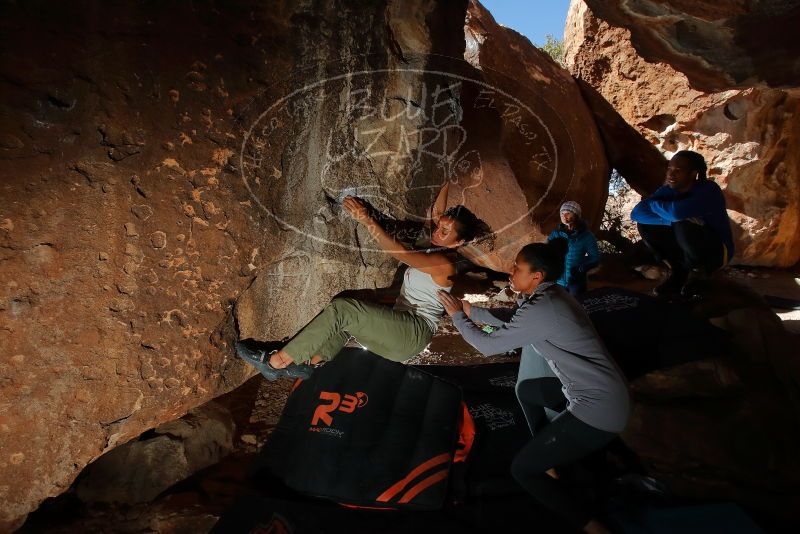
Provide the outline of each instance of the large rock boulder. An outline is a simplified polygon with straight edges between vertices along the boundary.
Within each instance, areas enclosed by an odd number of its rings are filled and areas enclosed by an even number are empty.
[[[681,149],[696,150],[704,155],[709,165],[709,174],[724,190],[734,228],[737,251],[736,261],[753,265],[790,266],[800,260],[800,207],[800,131],[794,117],[800,107],[800,99],[794,91],[764,88],[704,92],[693,87],[679,49],[671,54],[660,54],[657,62],[648,61],[636,46],[634,34],[656,30],[642,27],[642,18],[630,19],[624,28],[615,24],[616,15],[604,20],[598,13],[611,13],[607,7],[593,11],[596,2],[589,2],[591,9],[581,0],[574,0],[571,5],[565,30],[566,63],[571,72],[599,93],[635,129],[668,156]],[[670,20],[678,27],[687,23],[700,24],[688,14],[679,11],[660,20]],[[708,47],[733,58],[738,52],[735,44]],[[661,2],[647,2],[657,14],[668,8]],[[721,8],[708,11],[716,16],[731,12]],[[696,38],[707,36],[698,30]]]
[[[392,161],[353,157],[347,137],[333,135],[356,114],[368,115],[367,103],[398,103],[425,84],[428,53],[462,57],[465,3],[428,1],[351,3],[259,2],[241,0],[224,4],[108,4],[87,0],[75,4],[5,3],[0,9],[0,28],[6,52],[0,61],[0,100],[3,130],[0,136],[0,347],[0,503],[0,532],[13,528],[44,499],[65,490],[85,465],[109,450],[241,384],[251,372],[231,354],[231,304],[260,272],[271,281],[273,305],[259,320],[291,332],[311,317],[322,302],[341,289],[389,281],[392,274],[382,257],[354,252],[362,236],[336,213],[335,202],[328,201],[342,185],[384,185],[383,205],[395,214],[422,213],[430,202],[423,186],[410,193],[412,174],[407,168],[390,174]],[[405,123],[399,118],[372,147],[403,145]],[[435,184],[436,177],[425,173],[436,165],[425,161],[415,178],[420,186]],[[345,76],[324,87],[316,82],[348,72],[377,72],[371,77]],[[301,99],[280,100],[302,87]],[[411,66],[412,51],[424,58]]]
[[[557,223],[559,203],[568,198],[580,201],[591,224],[598,223],[605,199],[608,167],[594,122],[570,76],[522,37],[497,25],[483,8],[473,3],[465,31],[466,3],[429,0],[313,3],[234,1],[223,6],[186,4],[105,6],[93,0],[65,6],[7,2],[0,9],[0,30],[9,49],[0,62],[3,130],[0,134],[0,172],[5,176],[0,203],[0,383],[4,384],[0,425],[0,531],[13,528],[44,499],[68,488],[82,468],[107,451],[241,384],[253,371],[233,356],[230,344],[237,336],[276,340],[293,334],[341,290],[389,285],[397,264],[376,249],[371,238],[343,214],[338,201],[349,192],[366,198],[391,220],[420,224],[442,185],[450,183],[448,204],[466,204],[495,229],[494,239],[467,252],[476,262],[505,271],[521,245],[540,238]]]

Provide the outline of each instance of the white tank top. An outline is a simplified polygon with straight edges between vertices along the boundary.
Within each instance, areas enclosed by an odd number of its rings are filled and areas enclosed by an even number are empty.
[[[440,318],[444,312],[444,308],[437,298],[437,292],[441,289],[450,293],[452,286],[446,287],[436,284],[430,275],[410,266],[405,272],[403,283],[393,309],[399,311],[408,311],[423,318],[435,334]]]

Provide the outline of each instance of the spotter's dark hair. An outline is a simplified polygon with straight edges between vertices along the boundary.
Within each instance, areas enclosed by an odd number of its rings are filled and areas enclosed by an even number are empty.
[[[529,244],[523,247],[520,252],[525,262],[529,264],[531,272],[542,272],[545,274],[544,281],[549,282],[553,282],[559,279],[563,275],[565,264],[565,258],[568,248],[568,243],[566,239],[562,238],[556,238],[547,243],[535,243]]]

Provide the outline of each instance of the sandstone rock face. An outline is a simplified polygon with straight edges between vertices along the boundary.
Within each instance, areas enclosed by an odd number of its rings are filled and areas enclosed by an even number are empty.
[[[576,79],[586,103],[593,113],[605,147],[610,166],[617,171],[640,195],[654,191],[663,183],[668,162],[657,147],[653,145],[622,117],[601,94],[584,80]]]
[[[498,270],[507,270],[517,251],[527,243],[540,240],[559,223],[559,206],[567,199],[578,201],[589,224],[595,227],[599,225],[606,199],[609,169],[602,143],[591,113],[583,101],[580,91],[569,73],[517,32],[499,25],[482,5],[473,0],[470,4],[465,29],[467,46],[465,58],[476,69],[472,74],[485,82],[475,93],[465,95],[464,124],[473,135],[470,140],[483,159],[485,180],[479,187],[456,187],[450,190],[451,203],[463,200],[498,231],[495,250],[486,263]],[[529,220],[514,223],[519,213],[529,213]]]
[[[459,109],[460,82],[449,74],[460,67],[458,59],[463,53],[463,14],[466,6],[458,1],[438,8],[435,3],[418,2],[413,6],[390,2],[382,8],[375,8],[380,39],[368,35],[358,37],[382,43],[383,54],[371,53],[368,41],[347,53],[369,53],[359,60],[331,53],[343,45],[334,41],[322,48],[314,45],[315,34],[299,40],[304,49],[294,75],[271,90],[277,95],[248,113],[251,124],[242,144],[242,175],[256,207],[281,231],[271,237],[269,262],[237,302],[236,317],[241,337],[274,340],[292,336],[321,310],[331,297],[345,289],[389,286],[398,263],[378,249],[364,228],[357,226],[341,208],[341,200],[348,194],[362,197],[391,219],[421,223],[439,188],[453,176],[452,159],[462,154],[458,137],[447,133],[461,131]],[[357,12],[347,11],[330,16],[360,28]],[[287,115],[295,115],[294,121],[287,121]]]
[[[0,139],[0,337],[0,531],[13,528],[44,499],[66,489],[81,469],[102,453],[239,385],[252,372],[232,356],[230,306],[257,274],[270,281],[272,306],[258,319],[278,332],[292,332],[316,313],[324,301],[341,289],[388,282],[394,268],[381,255],[353,252],[365,240],[328,200],[342,185],[382,185],[391,192],[376,202],[394,214],[422,213],[429,203],[424,186],[437,182],[425,172],[435,165],[426,161],[415,177],[420,193],[410,192],[412,172],[389,173],[392,162],[353,157],[345,135],[325,137],[368,107],[357,102],[396,102],[422,87],[426,75],[418,71],[385,72],[393,66],[411,64],[411,52],[462,57],[465,4],[421,1],[403,4],[377,1],[366,4],[238,1],[224,6],[177,4],[111,6],[91,0],[43,9],[31,4],[4,4],[0,13],[3,50],[0,77],[2,129]],[[372,78],[345,77],[325,88],[313,83],[344,71],[382,71]],[[400,119],[374,145],[374,150],[404,142]],[[306,85],[312,88],[284,106],[281,98]]]
[[[639,56],[650,62],[665,62],[684,73],[692,87],[705,92],[714,92],[732,88],[764,87],[787,88],[800,86],[800,46],[794,33],[800,25],[800,5],[790,1],[716,0],[640,0],[633,1],[612,0],[585,0],[589,7],[598,17],[617,27],[625,27],[631,30],[630,40]]]
[[[582,1],[576,0],[571,4],[565,31],[566,62],[571,72],[603,96],[630,125],[668,156],[681,149],[696,150],[704,155],[709,165],[709,174],[724,190],[734,228],[737,251],[735,261],[752,265],[789,266],[800,260],[800,174],[798,170],[800,127],[794,117],[800,107],[800,100],[795,92],[775,89],[755,88],[705,93],[693,88],[687,75],[675,69],[684,67],[677,56],[664,57],[660,63],[647,62],[632,44],[632,33],[641,29],[633,26],[629,29],[616,26],[598,17]]]

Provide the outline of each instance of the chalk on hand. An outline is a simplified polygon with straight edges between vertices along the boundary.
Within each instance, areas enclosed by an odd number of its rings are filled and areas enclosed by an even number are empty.
[[[339,204],[343,203],[344,199],[349,196],[358,197],[358,191],[356,187],[349,187],[341,189],[337,198],[337,201]]]

